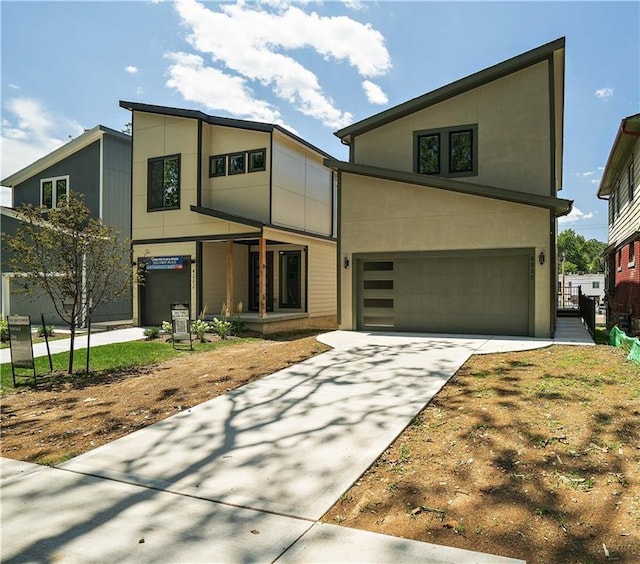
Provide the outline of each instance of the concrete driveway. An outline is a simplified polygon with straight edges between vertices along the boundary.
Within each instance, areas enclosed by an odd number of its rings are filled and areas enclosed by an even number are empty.
[[[316,523],[320,518],[410,422],[472,353],[534,348],[551,344],[543,340],[453,336],[383,335],[336,331],[319,337],[335,349],[271,375],[50,469],[3,460],[2,503],[2,562],[16,562],[50,560],[74,562],[315,562],[515,562],[512,560]]]

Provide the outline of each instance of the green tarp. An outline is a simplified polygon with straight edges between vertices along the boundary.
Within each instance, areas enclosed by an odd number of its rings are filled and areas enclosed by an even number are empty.
[[[628,353],[627,359],[636,363],[640,364],[640,339],[634,338],[628,336],[615,325],[611,330],[609,339],[609,343],[613,346],[620,347],[630,352]]]

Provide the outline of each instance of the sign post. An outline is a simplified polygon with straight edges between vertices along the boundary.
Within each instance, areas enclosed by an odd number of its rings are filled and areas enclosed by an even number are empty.
[[[37,382],[32,343],[31,324],[29,316],[9,315],[7,318],[10,342],[10,347],[12,370],[13,385],[16,386],[16,368],[32,370],[35,384],[37,388]]]
[[[189,303],[173,303],[171,307],[172,333],[172,340],[174,349],[177,341],[189,341],[189,345],[191,350],[193,349],[192,342],[190,311]]]

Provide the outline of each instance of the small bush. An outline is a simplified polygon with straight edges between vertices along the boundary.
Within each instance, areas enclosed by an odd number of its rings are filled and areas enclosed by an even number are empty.
[[[156,326],[151,326],[153,327],[148,327],[144,332],[144,336],[148,338],[149,339],[155,339],[159,337],[160,332],[160,328]]]
[[[211,330],[210,325],[204,320],[199,319],[192,322],[191,328],[191,332],[195,334],[199,341],[202,343],[206,342],[205,334]]]
[[[213,319],[212,325],[215,332],[219,335],[221,339],[226,339],[230,332],[232,328],[232,323],[228,321],[219,320],[216,318]]]
[[[4,343],[9,341],[8,322],[4,319],[0,319],[0,341]]]
[[[38,336],[42,338],[46,336],[50,337],[54,336],[55,332],[54,330],[54,326],[51,325],[46,327],[42,326],[41,325],[38,329]]]
[[[172,328],[172,323],[167,321],[162,321],[161,328],[163,332],[168,333],[172,333],[173,327]]]

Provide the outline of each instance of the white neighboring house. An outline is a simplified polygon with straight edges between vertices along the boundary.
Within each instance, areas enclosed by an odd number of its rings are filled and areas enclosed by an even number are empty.
[[[559,296],[561,296],[563,283],[565,288],[565,293],[572,294],[571,290],[580,287],[583,295],[595,300],[597,305],[604,304],[605,277],[605,273],[600,274],[568,274],[558,274],[558,290]]]

